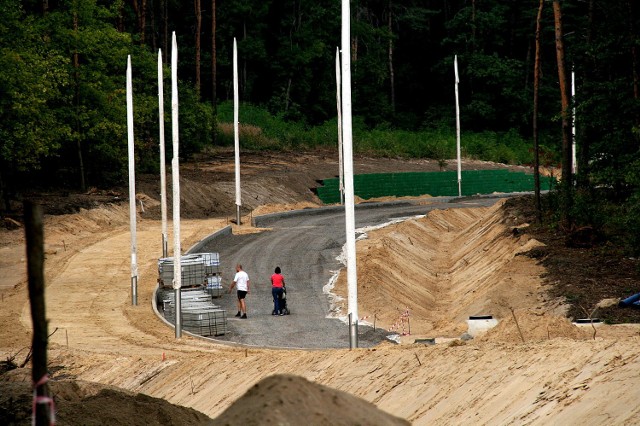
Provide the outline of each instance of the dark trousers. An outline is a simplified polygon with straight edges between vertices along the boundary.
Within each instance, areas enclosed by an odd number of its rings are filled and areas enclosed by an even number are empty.
[[[272,287],[272,292],[274,303],[274,313],[279,314],[280,312],[280,299],[282,298],[283,292],[283,288],[281,287]]]

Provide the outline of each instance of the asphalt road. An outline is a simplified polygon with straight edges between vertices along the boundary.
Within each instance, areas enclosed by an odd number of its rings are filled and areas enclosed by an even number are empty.
[[[248,319],[239,319],[234,317],[237,310],[235,291],[231,294],[226,293],[215,302],[228,312],[228,332],[223,336],[217,336],[218,340],[263,347],[310,348],[349,348],[348,326],[337,318],[330,318],[330,299],[322,290],[337,270],[344,266],[337,260],[345,241],[344,210],[336,208],[322,208],[291,214],[271,215],[257,219],[257,225],[272,230],[254,234],[218,236],[206,242],[201,252],[220,252],[223,286],[228,290],[234,275],[236,263],[241,263],[250,278],[250,292],[246,298]],[[399,202],[358,205],[355,212],[356,228],[382,224],[395,219],[425,214],[434,209],[439,209],[490,206],[496,202],[497,198],[483,197],[475,199],[459,200],[448,198],[440,198],[427,205],[417,205],[410,202]],[[273,304],[271,293],[270,277],[276,266],[280,266],[286,281],[288,306],[292,314],[285,316],[272,316]],[[360,325],[358,334],[359,347],[371,347],[385,339],[389,332]]]

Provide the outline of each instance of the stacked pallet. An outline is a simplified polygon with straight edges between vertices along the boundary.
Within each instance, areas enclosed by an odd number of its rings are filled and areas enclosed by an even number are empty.
[[[182,330],[204,336],[217,336],[226,334],[227,330],[227,324],[226,311],[213,303],[211,296],[202,285],[201,288],[181,289],[181,308]],[[175,324],[175,317],[176,313],[175,304],[175,291],[164,289],[159,289],[158,292],[159,305],[163,307],[165,319]]]
[[[181,256],[181,287],[192,287],[205,286],[210,295],[214,297],[220,297],[222,294],[222,281],[220,273],[220,262],[219,253],[195,253]],[[158,259],[159,286],[166,288],[172,288],[174,273],[174,259],[172,257]]]
[[[222,280],[220,275],[214,275],[206,278],[207,282],[206,287],[207,291],[211,296],[216,298],[221,297],[223,293]]]

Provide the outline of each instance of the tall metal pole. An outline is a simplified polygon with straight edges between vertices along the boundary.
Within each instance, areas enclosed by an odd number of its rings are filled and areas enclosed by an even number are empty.
[[[132,305],[137,305],[137,279],[138,275],[137,258],[136,214],[135,179],[134,137],[133,122],[132,78],[131,63],[131,56],[128,55],[127,60],[126,83],[127,87],[126,92],[127,116],[128,138],[128,162],[129,184],[129,202],[131,245],[131,289]]]
[[[350,10],[349,0],[342,0],[342,29],[341,33],[342,55],[342,97],[344,166],[345,194],[345,216],[348,298],[348,310],[352,320],[350,324],[350,348],[357,348],[358,307],[357,300],[357,278],[356,259],[354,197],[353,164],[352,139],[352,116],[351,93],[351,69]]]
[[[165,142],[164,116],[163,71],[162,52],[159,48],[158,55],[158,92],[159,114],[159,139],[160,161],[160,175],[161,197],[161,217],[162,225],[161,229],[162,235],[162,257],[165,258],[168,256],[168,240],[167,217],[166,175]]]
[[[342,116],[341,95],[341,81],[340,58],[340,52],[338,46],[336,49],[336,62],[335,66],[336,78],[336,90],[337,112],[338,136],[339,164],[339,181],[340,203],[344,205],[344,177],[343,154]]]
[[[460,132],[460,120],[459,97],[459,90],[458,92],[459,79],[457,59],[457,55],[455,55],[454,58],[455,87],[456,118],[456,134],[457,156],[457,176],[459,197],[462,195],[461,188],[461,155]]]
[[[182,330],[181,307],[181,254],[180,231],[180,197],[179,174],[179,137],[178,114],[177,53],[177,44],[175,32],[172,32],[172,50],[171,65],[172,87],[172,137],[173,147],[172,170],[173,223],[174,245],[173,253],[174,263],[174,273],[173,286],[175,294],[175,337],[180,339]]]
[[[241,226],[241,197],[240,174],[240,157],[239,134],[239,101],[238,78],[237,55],[237,43],[234,37],[233,48],[233,78],[234,100],[234,136],[235,158],[235,178],[236,212],[236,223]]]

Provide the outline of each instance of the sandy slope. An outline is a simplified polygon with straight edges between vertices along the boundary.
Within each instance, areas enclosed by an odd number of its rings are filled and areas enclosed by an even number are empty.
[[[370,323],[375,317],[383,327],[396,326],[403,313],[409,312],[409,323],[404,325],[405,332],[411,331],[413,335],[429,334],[433,337],[444,335],[456,337],[466,331],[466,319],[472,315],[490,314],[502,319],[513,309],[528,308],[549,309],[545,300],[540,275],[543,271],[539,266],[517,254],[541,244],[525,236],[515,238],[509,236],[509,229],[502,224],[501,203],[491,208],[459,209],[432,212],[425,218],[403,222],[369,233],[370,238],[359,242],[358,250],[362,253],[358,267],[358,297],[360,309]],[[337,292],[346,297],[346,274],[341,274],[337,287]]]
[[[640,335],[637,327],[599,327],[594,340],[590,330],[580,330],[553,313],[557,306],[545,297],[540,275],[543,271],[531,259],[515,255],[536,242],[511,236],[498,208],[443,211],[374,232],[358,244],[362,315],[377,315],[379,324],[387,328],[397,322],[398,310],[409,308],[413,335],[403,337],[402,345],[385,344],[375,349],[310,351],[260,350],[215,345],[188,336],[176,341],[174,334],[151,311],[151,296],[156,277],[155,270],[159,249],[160,222],[141,218],[138,233],[138,256],[140,263],[139,306],[130,306],[129,243],[126,207],[109,206],[71,216],[48,219],[46,231],[47,261],[47,313],[51,333],[50,364],[57,376],[113,385],[197,409],[215,418],[260,380],[276,373],[290,373],[362,398],[385,411],[418,424],[638,424],[640,391]],[[16,355],[21,360],[30,341],[30,320],[24,283],[3,292],[0,313],[0,358]],[[464,320],[468,315],[490,312],[502,320],[499,326],[481,338],[465,343],[455,341],[429,346],[412,343],[416,336],[458,337],[465,329]],[[23,249],[21,233],[1,233],[3,254],[8,253],[1,268],[4,281],[23,282],[24,267],[19,254]],[[223,219],[182,221],[183,248],[226,224]],[[252,413],[252,402],[247,401],[247,416]],[[300,403],[299,410],[312,409]]]

